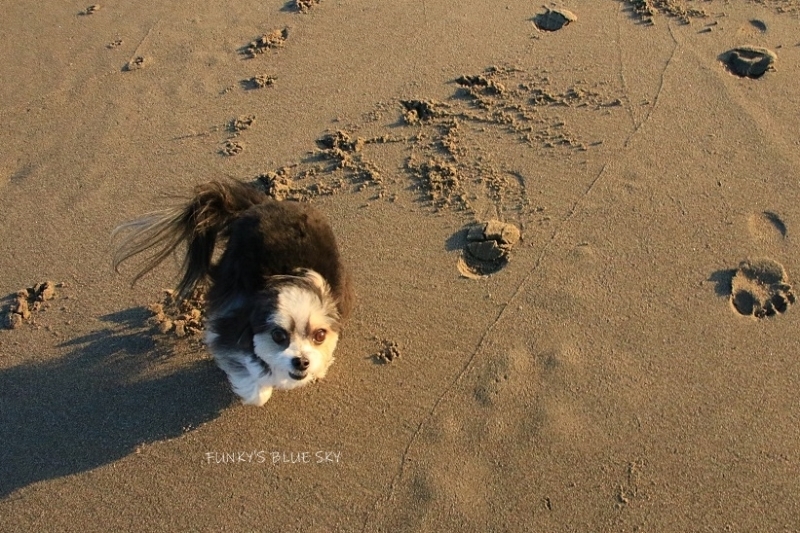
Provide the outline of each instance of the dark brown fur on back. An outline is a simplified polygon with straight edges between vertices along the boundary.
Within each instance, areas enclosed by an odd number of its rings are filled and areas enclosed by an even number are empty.
[[[269,276],[293,274],[296,269],[304,268],[316,271],[328,282],[337,301],[340,314],[345,318],[349,315],[351,304],[349,287],[332,230],[322,214],[309,204],[286,201],[282,203],[266,197],[263,202],[250,208],[239,215],[224,232],[228,238],[225,251],[217,264],[211,269],[210,276],[212,284],[209,294],[210,301],[222,306],[225,295],[247,293],[253,294],[264,289],[267,285]]]
[[[286,201],[278,202],[252,186],[237,181],[223,182],[214,181],[196,187],[194,196],[185,206],[160,213],[153,213],[139,220],[120,226],[119,230],[132,229],[132,233],[122,244],[114,259],[115,268],[128,258],[150,249],[157,250],[134,281],[157,266],[183,242],[187,244],[181,279],[176,290],[181,298],[188,296],[197,285],[208,278],[211,282],[208,296],[209,312],[222,308],[237,298],[248,300],[268,286],[270,276],[291,274],[298,268],[314,269],[327,281],[337,302],[337,307],[342,320],[349,315],[353,303],[347,276],[342,266],[335,238],[329,224],[321,213],[309,204]],[[218,262],[212,265],[214,251],[220,240],[227,240],[224,252]]]

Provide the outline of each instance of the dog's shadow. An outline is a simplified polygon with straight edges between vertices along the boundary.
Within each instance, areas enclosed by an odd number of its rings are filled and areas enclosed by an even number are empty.
[[[221,410],[233,402],[232,394],[224,385],[224,378],[210,359],[199,354],[172,355],[173,350],[169,343],[157,343],[143,325],[148,312],[140,307],[101,317],[104,326],[88,335],[70,340],[61,345],[71,351],[58,360],[26,363],[0,371],[0,498],[32,483],[86,471],[115,461],[133,452],[138,445],[172,438],[217,417]]]

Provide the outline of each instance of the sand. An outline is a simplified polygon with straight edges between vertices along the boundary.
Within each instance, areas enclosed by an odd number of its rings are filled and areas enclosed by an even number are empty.
[[[602,0],[543,6],[522,1],[262,1],[191,3],[5,3],[0,44],[0,283],[4,328],[0,330],[0,520],[3,531],[800,531],[800,383],[797,232],[800,218],[800,100],[800,3],[796,0]],[[176,308],[165,291],[175,285],[179,261],[169,262],[131,287],[135,264],[112,270],[113,227],[146,212],[172,205],[199,183],[221,176],[253,182],[277,198],[314,202],[331,220],[354,278],[358,301],[326,380],[307,388],[276,394],[263,408],[240,406],[202,345],[202,296]]]

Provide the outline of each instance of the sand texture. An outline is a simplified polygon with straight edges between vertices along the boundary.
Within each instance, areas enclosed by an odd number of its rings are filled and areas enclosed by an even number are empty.
[[[800,306],[797,302],[800,273],[800,0],[595,0],[543,5],[529,2],[367,0],[45,3],[3,2],[0,38],[0,376],[0,531],[360,531],[367,532],[800,531]],[[136,263],[112,271],[113,228],[125,221],[183,200],[197,183],[228,177],[249,181],[277,199],[312,202],[330,217],[359,298],[325,381],[299,390],[276,393],[262,409],[240,405],[202,344],[203,294],[179,305],[171,299],[181,259],[166,262],[131,288]]]

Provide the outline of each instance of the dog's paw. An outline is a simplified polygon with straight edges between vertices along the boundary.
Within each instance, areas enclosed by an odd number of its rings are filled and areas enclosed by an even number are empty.
[[[270,398],[272,393],[273,387],[267,386],[259,386],[257,382],[253,381],[248,383],[239,382],[233,379],[229,379],[234,393],[241,398],[242,403],[245,405],[263,406]]]
[[[243,403],[247,405],[253,405],[261,407],[270,399],[273,391],[273,387],[263,387],[256,390],[255,394],[249,398],[243,399]]]

